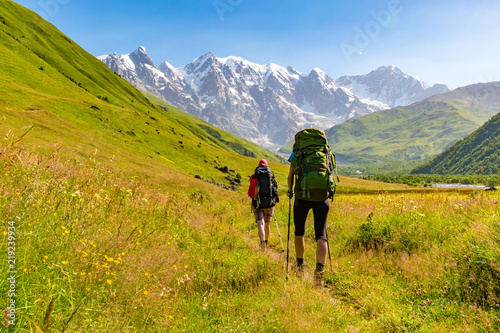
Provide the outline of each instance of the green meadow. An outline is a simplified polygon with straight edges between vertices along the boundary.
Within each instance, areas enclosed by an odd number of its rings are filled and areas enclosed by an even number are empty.
[[[179,173],[176,180],[157,178],[149,183],[128,172],[117,173],[112,164],[89,157],[85,163],[63,158],[57,150],[44,156],[4,146],[0,156],[2,244],[7,244],[10,226],[15,226],[16,286],[16,324],[6,331],[33,332],[200,332],[376,332],[495,331],[500,328],[499,238],[499,195],[484,192],[386,191],[380,182],[378,192],[347,194],[352,183],[363,182],[343,177],[330,214],[328,231],[331,262],[327,263],[326,281],[328,288],[313,288],[314,247],[312,223],[308,223],[306,235],[306,262],[310,267],[302,279],[294,274],[294,250],[292,241],[287,275],[286,257],[288,226],[288,200],[283,194],[276,210],[276,221],[271,226],[270,248],[265,253],[259,249],[257,231],[250,215],[249,201],[243,191],[228,191]],[[2,278],[0,289],[5,298],[10,285]],[[285,187],[282,176],[280,190]]]
[[[349,178],[340,174],[340,181],[329,218],[328,230],[330,255],[325,278],[328,288],[313,288],[312,273],[315,263],[312,223],[306,229],[306,274],[301,279],[294,274],[293,224],[288,234],[289,201],[285,194],[288,167],[280,157],[252,143],[236,137],[137,90],[39,16],[8,0],[0,0],[0,200],[0,233],[2,258],[0,292],[2,312],[9,308],[12,324],[1,327],[4,332],[401,332],[498,331],[500,327],[500,262],[499,193],[480,191],[444,191]],[[280,198],[271,227],[270,249],[261,252],[246,190],[250,177],[260,158],[266,158],[278,179]],[[234,186],[233,191],[220,186]]]

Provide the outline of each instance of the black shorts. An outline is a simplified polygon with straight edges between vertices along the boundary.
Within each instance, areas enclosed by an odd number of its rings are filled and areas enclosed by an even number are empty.
[[[327,234],[326,230],[327,226],[327,220],[330,207],[330,203],[328,199],[324,201],[318,202],[308,201],[295,198],[293,215],[294,217],[295,232],[295,236],[305,236],[305,225],[308,213],[312,207],[313,212],[314,220],[315,238],[317,242],[320,238],[321,239],[327,240]]]

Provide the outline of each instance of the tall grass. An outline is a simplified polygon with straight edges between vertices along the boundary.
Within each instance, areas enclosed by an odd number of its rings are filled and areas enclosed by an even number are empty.
[[[289,279],[285,279],[285,254],[273,223],[270,249],[266,252],[259,251],[255,225],[251,221],[248,201],[244,194],[226,191],[189,177],[181,180],[183,187],[170,180],[147,182],[113,168],[111,164],[90,158],[78,161],[64,158],[55,150],[49,155],[42,156],[18,149],[2,149],[0,157],[0,191],[2,252],[6,253],[7,223],[14,220],[17,228],[17,323],[9,331],[130,332],[144,331],[207,332],[341,332],[462,331],[493,331],[499,329],[499,199],[498,195],[479,192],[469,195],[448,192],[347,195],[338,195],[332,205],[329,228],[332,265],[328,264],[326,278],[329,288],[319,290],[312,287],[312,272],[314,260],[312,223],[308,223],[306,234],[306,262],[310,267],[303,278],[295,277],[291,259]],[[286,249],[288,206],[285,197],[276,209],[276,215]],[[7,295],[8,283],[2,278],[0,285],[1,295]],[[290,258],[294,258],[294,247],[290,242]]]
[[[361,324],[366,329],[380,331],[459,331],[470,329],[482,331],[499,329],[499,257],[499,197],[480,192],[469,195],[436,192],[434,193],[338,197],[333,221],[335,249],[334,274],[329,276],[338,297],[347,302],[355,302],[360,313],[374,319]]]
[[[221,296],[229,303],[245,303],[245,295],[261,290],[263,283],[281,276],[282,264],[256,251],[241,234],[242,194],[226,197],[228,192],[187,177],[184,181],[198,183],[176,188],[170,181],[158,186],[149,186],[125,174],[117,175],[116,171],[97,161],[90,159],[85,163],[61,159],[55,150],[50,157],[43,158],[18,150],[2,151],[0,179],[3,186],[0,194],[3,247],[5,254],[8,222],[15,221],[18,235],[17,246],[18,291],[16,302],[20,314],[16,327],[27,330],[45,326],[58,331],[120,331],[155,330],[155,327],[212,327],[212,321],[221,321],[209,309],[220,311]],[[3,278],[0,289],[7,296],[7,281]],[[47,313],[48,304],[53,304],[53,310]],[[241,316],[238,310],[234,315],[238,320]],[[245,215],[244,224],[246,230],[248,219]]]

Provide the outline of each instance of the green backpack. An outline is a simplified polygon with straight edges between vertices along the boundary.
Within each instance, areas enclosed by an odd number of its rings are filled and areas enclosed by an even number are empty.
[[[294,156],[291,161],[295,176],[295,195],[300,199],[310,201],[324,201],[326,198],[333,199],[337,183],[334,176],[335,164],[335,156],[330,150],[325,133],[320,129],[309,128],[298,132],[295,136],[295,142],[293,148]]]

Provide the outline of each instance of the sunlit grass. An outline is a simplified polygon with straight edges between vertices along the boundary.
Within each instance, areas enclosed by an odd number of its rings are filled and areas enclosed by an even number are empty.
[[[311,222],[306,229],[306,274],[301,280],[294,273],[293,225],[291,231],[289,272],[287,280],[286,269],[287,232],[289,211],[285,195],[288,166],[268,151],[214,128],[176,108],[161,109],[52,26],[16,4],[1,1],[3,22],[0,31],[0,55],[2,59],[0,114],[0,226],[1,252],[6,255],[9,226],[16,225],[16,325],[6,331],[43,332],[286,332],[495,331],[499,329],[499,198],[497,194],[425,191],[340,176],[340,182],[329,220],[331,263],[327,265],[327,290],[313,289],[314,246]],[[272,222],[269,251],[261,252],[245,189],[259,158],[267,158],[278,180],[281,201],[276,208],[276,218],[282,240]],[[227,185],[226,174],[215,168],[227,166],[242,177],[239,191],[228,191],[194,178],[195,174]],[[9,286],[6,278],[0,279],[0,293],[6,305]],[[3,264],[2,277],[7,276],[8,266]]]
[[[19,331],[28,331],[47,324],[51,330],[86,331],[230,331],[288,331],[292,332],[377,331],[498,330],[499,284],[499,217],[498,196],[478,192],[468,195],[457,193],[414,193],[338,195],[333,203],[329,223],[331,262],[327,267],[326,282],[331,286],[323,291],[312,287],[312,270],[314,266],[313,231],[310,222],[306,231],[306,262],[310,268],[303,279],[296,278],[293,272],[294,253],[293,240],[290,244],[289,279],[285,275],[286,254],[282,249],[274,222],[268,252],[261,252],[245,195],[220,189],[188,177],[183,180],[185,186],[175,189],[171,180],[150,185],[124,173],[118,174],[109,166],[90,160],[86,164],[62,160],[56,155],[44,157],[17,150],[2,153],[0,176],[3,185],[0,194],[2,238],[8,221],[15,221],[18,234],[17,252]],[[275,210],[279,228],[286,249],[288,201],[285,197]],[[52,298],[54,303],[47,322],[43,321]],[[7,283],[3,279],[0,289],[6,294]]]

